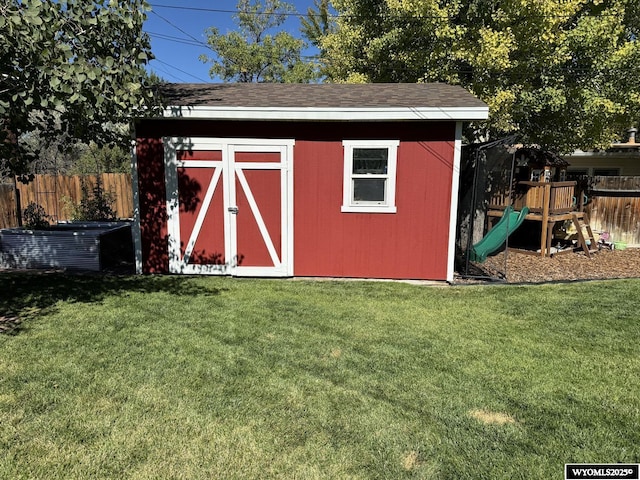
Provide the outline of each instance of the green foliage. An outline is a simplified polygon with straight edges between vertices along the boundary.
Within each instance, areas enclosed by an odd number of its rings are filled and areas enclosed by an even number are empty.
[[[3,160],[1,171],[19,173],[26,171],[32,158],[26,155],[20,144],[22,135],[37,128],[41,129],[42,135],[54,137],[64,133],[75,139],[86,141],[92,140],[101,145],[108,144],[121,140],[123,135],[120,130],[111,128],[111,124],[121,122],[127,124],[135,113],[153,104],[153,95],[149,87],[144,66],[152,57],[148,35],[141,30],[149,7],[144,0],[7,0],[0,5],[0,156]]]
[[[42,229],[47,227],[50,225],[49,220],[51,217],[47,215],[45,209],[37,203],[32,202],[23,210],[22,217],[24,227],[28,229]]]
[[[306,16],[300,18],[301,25],[300,30],[304,37],[312,44],[321,49],[321,39],[326,35],[331,32],[334,25],[330,10],[330,0],[314,0],[314,7],[308,7]]]
[[[301,53],[306,44],[283,30],[274,34],[269,33],[283,24],[287,14],[294,11],[293,6],[281,0],[265,0],[264,4],[259,0],[239,0],[237,5],[238,13],[234,17],[240,30],[222,34],[214,27],[207,29],[207,41],[216,56],[212,58],[205,55],[200,56],[201,61],[212,63],[210,74],[212,78],[220,77],[223,81],[305,83],[315,79],[314,64],[302,61]]]
[[[91,190],[84,179],[81,186],[82,192],[82,197],[79,204],[74,207],[71,215],[71,219],[77,221],[113,221],[117,219],[116,214],[112,207],[115,200],[111,193],[104,190],[100,176],[98,174],[95,186]]]
[[[106,173],[130,173],[131,169],[131,163],[130,153],[120,146],[99,146],[92,141],[81,155],[73,167],[72,172],[74,174],[84,175]]]
[[[129,151],[118,144],[112,146],[106,145],[100,146],[94,142],[84,143],[70,137],[66,133],[55,136],[43,135],[40,128],[21,136],[21,145],[23,150],[31,155],[34,159],[29,166],[29,173],[73,175],[87,175],[103,173],[130,173],[131,156]],[[121,126],[123,134],[127,126]]]
[[[490,105],[490,120],[482,125],[475,125],[474,138],[496,137],[516,131],[525,135],[529,141],[562,151],[608,145],[630,126],[640,120],[640,66],[637,40],[640,30],[637,0],[524,0],[500,2],[481,0],[334,0],[333,5],[339,15],[335,27],[320,39],[326,73],[330,81],[359,82],[406,82],[441,81],[460,84]]]
[[[34,174],[67,174],[70,170],[78,161],[85,147],[83,144],[65,134],[54,136],[43,133],[39,128],[21,135],[20,140],[21,149],[23,153],[23,157],[28,156],[33,159],[30,163],[28,172]]]

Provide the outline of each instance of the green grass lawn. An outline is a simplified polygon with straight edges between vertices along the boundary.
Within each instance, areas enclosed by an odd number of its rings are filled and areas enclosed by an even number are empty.
[[[431,288],[396,283],[330,282],[212,278],[69,276],[56,274],[0,274],[0,315],[21,315],[21,329],[0,336],[0,478],[223,478],[329,478],[540,479],[563,478],[563,465],[568,462],[640,462],[640,280],[553,285]]]

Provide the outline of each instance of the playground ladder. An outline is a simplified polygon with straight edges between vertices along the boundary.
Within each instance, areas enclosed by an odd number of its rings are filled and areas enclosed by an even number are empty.
[[[578,247],[582,247],[587,257],[590,258],[591,254],[598,251],[593,232],[590,226],[588,217],[586,213],[579,216],[575,214],[572,214],[572,220],[577,230],[578,240]],[[586,244],[588,240],[590,244]]]

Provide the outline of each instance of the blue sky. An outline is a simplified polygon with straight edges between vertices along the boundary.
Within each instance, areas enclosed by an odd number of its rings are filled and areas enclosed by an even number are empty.
[[[152,8],[143,29],[150,34],[152,51],[156,58],[149,64],[149,69],[169,82],[215,82],[208,74],[210,66],[198,60],[201,54],[213,54],[207,47],[205,30],[211,26],[215,26],[223,33],[237,29],[232,17],[236,7],[237,0],[148,0]],[[300,37],[298,17],[294,15],[289,18],[282,28],[296,36]],[[309,7],[313,5],[313,0],[289,0],[301,14],[306,12]]]

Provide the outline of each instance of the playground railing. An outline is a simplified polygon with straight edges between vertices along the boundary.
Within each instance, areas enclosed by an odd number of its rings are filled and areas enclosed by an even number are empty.
[[[543,182],[521,181],[517,183],[513,198],[513,208],[517,211],[522,210],[525,206],[533,213],[543,213],[545,209],[545,203],[548,204],[548,214],[557,214],[570,212],[578,209],[575,202],[575,191],[576,181],[552,182]],[[503,209],[510,204],[510,192],[502,192],[498,191],[493,193],[491,198],[489,207],[493,209]]]

